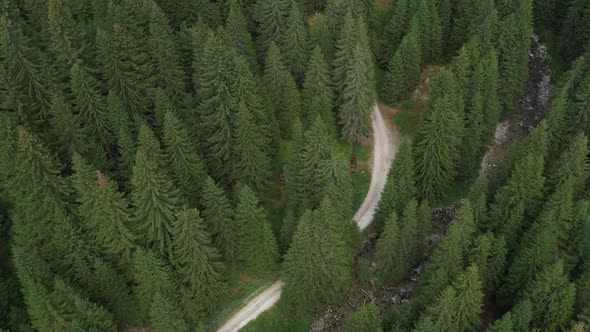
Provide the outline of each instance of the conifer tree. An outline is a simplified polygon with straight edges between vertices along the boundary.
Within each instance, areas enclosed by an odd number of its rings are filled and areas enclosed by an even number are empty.
[[[429,0],[418,0],[416,11],[414,15],[421,24],[419,30],[423,61],[427,63],[435,61],[440,57],[442,41],[442,29],[438,15],[435,1]]]
[[[357,29],[355,20],[350,12],[345,14],[335,46],[335,52],[333,62],[333,75],[332,82],[335,88],[334,91],[336,98],[336,106],[340,106],[343,102],[343,93],[346,85],[348,72],[349,72],[354,56],[355,49],[360,37],[358,36],[359,32]]]
[[[422,201],[418,207],[417,211],[418,229],[418,235],[417,252],[416,256],[421,259],[425,255],[429,240],[432,234],[432,225],[431,208],[427,201]]]
[[[390,104],[394,104],[406,96],[407,79],[402,60],[402,54],[398,50],[388,64],[386,76],[381,91],[382,98]]]
[[[573,311],[573,307],[575,299],[575,285],[569,281],[567,274],[564,273],[563,262],[559,261],[551,265],[546,266],[544,270],[538,274],[534,281],[530,283],[526,289],[525,296],[529,299],[532,306],[532,326],[548,331],[555,331],[562,330],[570,321]]]
[[[107,101],[110,123],[115,137],[118,153],[120,157],[117,164],[118,168],[118,174],[120,178],[127,180],[131,178],[131,171],[134,163],[135,151],[135,142],[132,128],[128,113],[123,103],[113,92],[109,92]]]
[[[303,205],[307,207],[317,206],[318,201],[322,198],[325,183],[321,179],[318,170],[321,169],[323,164],[329,161],[332,155],[330,146],[331,142],[331,138],[328,134],[325,125],[320,117],[317,116],[312,126],[305,134],[303,145],[298,153],[298,164],[296,168],[295,180],[297,185],[294,187],[297,192],[298,199],[301,199]]]
[[[249,111],[244,103],[240,103],[238,107],[235,123],[236,127],[234,131],[234,152],[236,164],[236,168],[232,175],[241,182],[247,184],[259,192],[263,192],[268,187],[268,180],[271,174],[270,161],[264,150],[264,141],[257,128],[253,114]]]
[[[99,171],[93,169],[78,155],[74,155],[73,162],[74,175],[73,180],[74,186],[78,192],[79,212],[84,219],[89,232],[100,247],[102,252],[107,254],[111,263],[115,263],[124,268],[130,264],[135,241],[135,237],[131,230],[131,212],[128,207],[129,203],[118,189],[116,184],[106,175]]]
[[[71,73],[71,87],[73,94],[73,98],[75,109],[79,112],[83,126],[88,136],[106,148],[110,143],[112,135],[109,128],[108,117],[106,110],[106,106],[104,98],[100,93],[99,82],[89,74],[85,68],[80,63],[76,63],[72,66]]]
[[[186,209],[178,213],[173,234],[174,260],[176,263],[176,271],[180,277],[180,281],[186,285],[193,293],[196,301],[198,301],[206,312],[209,312],[217,306],[224,287],[223,279],[224,267],[220,259],[221,257],[217,250],[210,245],[210,235],[205,229],[204,221],[201,218],[197,209]]]
[[[138,248],[135,252],[133,266],[135,285],[133,290],[139,307],[144,319],[147,319],[151,308],[154,296],[159,293],[173,301],[175,300],[174,296],[176,287],[173,274],[169,265],[159,258],[152,252],[148,250]]]
[[[179,118],[172,112],[166,112],[164,119],[163,142],[165,147],[166,155],[168,156],[173,175],[177,184],[186,198],[189,200],[190,205],[195,206],[199,201],[202,189],[207,175],[204,164],[191,141],[189,134]]]
[[[263,207],[259,206],[259,202],[253,191],[249,187],[244,185],[239,192],[239,202],[236,208],[235,216],[235,220],[240,230],[240,258],[246,271],[256,274],[270,274],[276,270],[276,263],[278,259],[278,248],[275,236],[267,219],[266,213]]]
[[[258,42],[260,54],[266,54],[271,46],[273,42],[278,43],[284,37],[285,33],[289,11],[292,2],[288,0],[260,0],[256,2],[254,9],[256,14],[254,18],[257,24]]]
[[[482,81],[482,94],[484,101],[484,105],[483,109],[484,115],[483,124],[483,131],[482,136],[485,145],[491,143],[495,133],[497,123],[500,118],[501,110],[499,94],[499,79],[497,54],[492,48],[488,54],[483,56],[482,63],[484,74],[484,78]]]
[[[281,46],[282,54],[284,54],[286,66],[289,68],[293,76],[297,82],[301,82],[305,71],[309,56],[309,38],[306,23],[303,18],[298,5],[297,1],[292,1],[291,8],[285,23],[284,33],[279,41],[278,41]]]
[[[73,112],[72,107],[65,100],[64,96],[59,93],[53,93],[51,101],[51,116],[50,120],[52,136],[55,138],[55,148],[61,160],[67,160],[75,153],[86,154],[91,147],[88,144],[88,139],[81,127],[81,120],[79,116]]]
[[[498,233],[504,235],[509,246],[514,245],[522,227],[522,219],[526,208],[534,204],[540,197],[544,179],[542,175],[543,169],[543,158],[538,156],[528,155],[517,164],[507,184],[500,188],[495,197],[495,203],[491,205],[491,219],[498,223],[497,228]]]
[[[351,211],[350,210],[353,194],[352,182],[350,176],[350,167],[347,161],[339,157],[333,152],[331,158],[323,162],[317,172],[318,177],[315,180],[313,191],[317,200],[320,200],[324,197],[328,196],[333,200],[333,204],[336,206],[343,216],[349,216]]]
[[[214,180],[210,177],[207,177],[203,186],[202,199],[204,208],[203,213],[203,218],[208,225],[208,229],[213,238],[213,243],[222,253],[225,261],[233,265],[237,260],[239,252],[239,242],[237,225],[232,220],[232,208],[229,201],[220,187],[216,185]]]
[[[326,14],[321,12],[319,13],[315,13],[313,23],[309,25],[310,45],[316,45],[320,47],[325,56],[326,60],[330,62],[333,59],[335,50],[334,39],[335,41],[335,35],[329,26],[329,20]]]
[[[587,155],[588,155],[588,139],[583,133],[579,133],[570,144],[567,150],[562,153],[556,165],[554,174],[550,177],[549,182],[557,187],[562,184],[568,181],[573,181],[574,185],[574,192],[577,194],[581,193],[585,187],[586,181],[588,179],[590,167]]]
[[[49,296],[49,301],[53,302],[54,307],[65,321],[62,321],[64,330],[75,330],[82,331],[86,330],[105,331],[117,331],[113,321],[112,315],[103,308],[85,298],[75,289],[59,278],[56,278],[53,291]]]
[[[248,21],[243,12],[240,2],[236,0],[229,1],[229,12],[225,24],[225,28],[229,39],[234,47],[238,52],[248,63],[252,71],[256,71],[259,67],[257,60],[258,60],[252,37],[248,29]]]
[[[532,236],[531,239],[522,245],[522,249],[516,255],[504,278],[504,283],[500,291],[501,294],[508,304],[514,297],[515,294],[521,294],[526,286],[547,266],[553,262],[557,248],[557,239],[553,228],[549,227],[540,231]]]
[[[165,332],[169,331],[184,332],[190,331],[180,311],[174,305],[170,299],[161,293],[158,292],[154,295],[149,314],[150,318],[150,327],[155,332]]]
[[[375,217],[375,221],[377,222],[377,226],[382,225],[384,220],[394,211],[401,213],[408,202],[416,195],[416,189],[414,175],[414,166],[411,141],[405,137],[402,142],[390,169],[387,180],[386,185],[380,200]]]
[[[147,43],[150,51],[149,56],[149,61],[154,71],[152,79],[154,85],[165,90],[166,93],[175,104],[179,102],[185,91],[185,83],[184,72],[180,62],[180,54],[177,48],[178,43],[174,34],[165,15],[155,3],[152,3],[149,10],[149,24],[148,28],[149,32]]]
[[[394,283],[402,280],[408,275],[410,265],[408,261],[406,248],[403,247],[402,237],[402,233],[398,224],[396,213],[394,210],[390,215],[386,222],[382,233],[376,245],[376,256],[377,268],[384,281]]]
[[[341,97],[342,98],[339,113],[339,123],[342,129],[342,135],[347,142],[351,144],[360,144],[367,137],[370,124],[370,116],[375,100],[375,83],[372,76],[373,64],[366,54],[367,50],[363,49],[361,43],[358,43],[354,49],[352,58],[346,76]]]
[[[133,187],[132,196],[134,211],[134,218],[138,224],[138,233],[146,234],[145,241],[148,246],[155,249],[161,255],[172,257],[171,234],[175,220],[175,216],[179,209],[182,202],[179,192],[174,188],[170,178],[159,162],[163,157],[159,148],[159,144],[150,129],[145,125],[140,128],[139,141],[139,147],[131,181]]]
[[[419,243],[423,242],[424,240],[418,230],[417,209],[418,202],[412,198],[407,204],[403,211],[402,225],[402,244],[408,264],[408,269],[418,262],[420,258],[418,250]]]
[[[131,323],[139,322],[140,317],[139,308],[133,306],[134,298],[131,293],[128,285],[130,273],[133,269],[130,261],[125,267],[125,275],[122,275],[108,265],[97,257],[93,265],[94,271],[92,283],[93,282],[100,286],[98,290],[93,290],[93,297],[100,300],[113,314],[115,321],[123,321]]]
[[[480,279],[480,275],[478,270],[477,265],[471,265],[464,273],[457,282],[455,287],[457,291],[457,296],[455,318],[455,323],[457,326],[457,331],[471,331],[480,327],[481,323],[481,316],[483,304],[483,298],[482,283]]]
[[[308,65],[307,66],[305,79],[302,92],[303,110],[301,118],[302,122],[306,124],[306,127],[310,126],[318,115],[321,116],[324,123],[331,130],[335,130],[335,121],[333,113],[333,97],[327,63],[320,47],[316,46],[313,51]]]
[[[109,31],[98,30],[97,37],[98,52],[103,76],[108,78],[108,88],[125,104],[128,111],[132,114],[143,115],[147,110],[148,101],[145,97],[146,93],[146,85],[143,65],[145,60],[146,54],[140,48],[138,44],[140,40],[134,38],[124,26],[118,22],[114,22]]]
[[[290,248],[286,255],[283,267],[283,277],[285,281],[284,294],[289,303],[295,305],[298,310],[311,313],[318,309],[323,305],[337,301],[345,294],[350,284],[351,270],[350,259],[343,256],[343,252],[339,250],[334,250],[334,244],[338,248],[338,237],[333,233],[332,228],[326,228],[321,222],[321,218],[318,211],[307,210],[300,219]]]
[[[371,331],[378,332],[382,331],[381,326],[381,320],[379,316],[379,308],[373,303],[365,305],[360,309],[354,312],[349,318],[346,325],[346,331],[354,332],[357,331]]]
[[[270,44],[265,63],[264,77],[272,101],[274,112],[279,125],[281,136],[284,138],[290,138],[292,131],[291,125],[294,118],[298,116],[301,112],[301,99],[295,81],[288,70],[285,66],[279,49],[274,42]]]
[[[468,198],[472,206],[474,218],[474,222],[478,229],[483,231],[489,229],[488,220],[488,207],[487,200],[489,179],[485,176],[480,176],[474,183],[470,189],[468,194]]]
[[[456,320],[456,314],[454,310],[457,308],[457,293],[453,287],[449,286],[440,295],[433,306],[428,309],[428,315],[434,324],[437,331],[458,331],[458,323]]]
[[[407,0],[399,0],[394,3],[394,7],[392,9],[392,15],[384,29],[383,39],[381,49],[381,61],[384,63],[390,63],[403,39],[409,29],[412,14],[409,10],[409,5]]]
[[[3,73],[15,88],[10,90],[9,98],[12,100],[6,106],[14,112],[19,120],[28,123],[43,121],[48,118],[50,109],[49,80],[44,74],[38,60],[38,51],[30,46],[30,41],[18,27],[20,25],[8,18],[3,18],[5,21],[0,32],[0,49],[2,61]]]
[[[435,93],[441,93],[447,89],[457,88],[452,74],[442,73],[433,90],[433,95],[414,140],[417,173],[416,178],[420,194],[424,198],[432,202],[441,196],[455,176],[455,168],[462,129],[460,118],[461,110],[453,109],[458,101],[451,95],[439,97]]]

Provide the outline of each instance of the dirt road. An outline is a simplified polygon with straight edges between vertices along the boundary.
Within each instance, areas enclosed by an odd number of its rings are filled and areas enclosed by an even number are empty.
[[[238,331],[248,323],[260,315],[260,314],[269,309],[279,300],[282,291],[283,283],[281,280],[279,280],[249,302],[246,306],[224,323],[222,327],[217,330],[217,332],[231,332]]]
[[[376,104],[371,115],[372,121],[374,145],[373,160],[372,177],[368,193],[363,203],[353,218],[357,223],[361,230],[365,229],[371,222],[377,205],[386,182],[388,172],[398,147],[399,143],[391,134]],[[263,312],[269,309],[279,300],[282,290],[283,282],[280,279],[248,303],[245,307],[235,314],[220,327],[216,332],[233,332],[237,331],[256,318]]]
[[[353,218],[357,223],[360,230],[364,230],[372,221],[374,213],[379,201],[387,179],[387,175],[393,159],[397,151],[399,145],[395,136],[391,135],[390,131],[382,117],[382,115],[376,104],[372,116],[373,138],[374,140],[373,163],[370,187],[364,201],[356,213]]]

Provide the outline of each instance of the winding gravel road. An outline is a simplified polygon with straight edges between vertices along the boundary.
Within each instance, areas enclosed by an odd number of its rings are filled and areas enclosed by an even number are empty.
[[[356,213],[353,218],[357,222],[359,229],[364,230],[371,222],[376,208],[379,201],[387,179],[388,172],[399,146],[398,134],[392,135],[379,110],[376,104],[371,115],[372,121],[374,144],[372,175],[370,186],[364,201],[359,209]],[[235,332],[239,330],[262,313],[270,308],[279,300],[284,283],[279,280],[254,298],[242,309],[236,313],[219,328],[216,332]]]

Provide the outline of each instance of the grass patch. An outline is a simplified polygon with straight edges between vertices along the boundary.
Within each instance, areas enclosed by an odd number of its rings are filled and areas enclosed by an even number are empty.
[[[220,326],[235,312],[243,307],[249,300],[255,296],[261,291],[272,284],[275,280],[269,276],[267,279],[252,278],[235,272],[230,275],[228,282],[228,287],[230,291],[226,305],[210,318],[209,322],[209,326],[215,329]]]
[[[474,178],[468,178],[466,179],[454,181],[443,196],[443,198],[440,203],[445,206],[451,205],[466,197],[468,193],[470,188],[474,181]]]
[[[413,101],[407,100],[400,102],[397,106],[399,110],[397,113],[391,115],[391,119],[399,126],[401,134],[404,136],[413,137],[416,131],[419,124],[420,119],[420,115],[417,109],[417,105]]]
[[[308,332],[312,322],[312,318],[307,316],[298,316],[289,311],[286,304],[285,305],[281,299],[278,304],[273,308],[263,313],[256,319],[244,327],[241,331],[248,332],[286,331],[287,332]]]

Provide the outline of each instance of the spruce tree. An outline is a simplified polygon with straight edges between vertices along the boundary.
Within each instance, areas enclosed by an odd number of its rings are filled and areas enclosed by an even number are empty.
[[[483,296],[482,283],[480,279],[480,275],[478,270],[477,265],[471,265],[459,279],[455,286],[457,293],[455,319],[455,323],[457,326],[457,331],[472,331],[479,328],[481,324],[481,318],[480,318],[483,308]]]
[[[148,56],[150,64],[154,71],[152,77],[154,85],[165,90],[167,94],[175,104],[179,102],[185,91],[185,73],[181,65],[179,51],[177,47],[178,43],[176,37],[173,32],[165,15],[154,2],[149,10],[149,21],[147,42],[150,52]]]
[[[229,39],[234,47],[238,52],[248,63],[252,71],[256,71],[259,67],[257,60],[258,60],[252,37],[248,29],[248,21],[243,12],[240,2],[236,0],[231,0],[229,3],[229,12],[225,23],[226,35]]]
[[[254,9],[256,14],[254,18],[257,24],[258,42],[260,54],[266,54],[273,42],[277,43],[282,39],[285,34],[287,19],[292,2],[288,0],[260,0],[256,2]]]
[[[62,94],[58,93],[53,93],[51,101],[51,109],[50,113],[51,117],[49,122],[51,125],[50,131],[55,140],[55,147],[54,151],[57,151],[60,160],[67,160],[75,153],[86,154],[90,148],[87,136],[82,129],[80,117],[73,112],[71,105],[67,102]]]
[[[206,312],[211,312],[217,305],[224,288],[223,278],[224,268],[221,257],[217,250],[211,246],[209,233],[205,229],[205,225],[199,214],[199,211],[195,209],[186,209],[178,213],[173,232],[174,261],[176,262],[176,272],[180,277],[180,281],[186,285],[193,293],[196,301],[198,301]]]
[[[455,171],[458,149],[462,131],[460,118],[458,118],[460,110],[453,109],[457,101],[450,95],[440,97],[433,95],[432,99],[428,105],[415,139],[416,169],[416,178],[419,191],[422,197],[432,202],[440,198],[455,176]],[[440,88],[441,92],[445,90],[457,86],[451,74],[442,73],[433,90]]]
[[[136,304],[140,309],[143,318],[147,320],[152,305],[153,299],[155,294],[160,293],[164,296],[168,297],[171,301],[175,300],[174,296],[176,288],[176,284],[170,266],[164,261],[158,258],[152,251],[138,248],[134,253],[133,272],[135,284],[133,290],[135,296],[137,300]]]
[[[587,155],[588,155],[588,139],[583,133],[579,133],[570,144],[567,150],[562,153],[555,167],[555,170],[549,180],[550,183],[557,187],[562,184],[568,181],[573,181],[575,194],[580,194],[585,187],[586,181],[588,179],[590,167]]]
[[[244,103],[240,103],[238,107],[235,123],[234,138],[234,151],[236,168],[232,175],[238,180],[256,189],[257,192],[262,192],[268,187],[268,183],[271,172],[271,167],[270,160],[264,149],[264,139],[257,128],[253,114],[249,111]]]
[[[392,10],[392,14],[388,22],[385,26],[384,31],[381,49],[381,60],[384,64],[389,63],[396,53],[398,48],[402,41],[402,40],[409,30],[410,21],[413,14],[409,10],[409,5],[407,0],[399,0],[394,3]]]
[[[240,232],[240,250],[239,255],[244,267],[246,271],[258,275],[271,274],[276,271],[276,263],[278,259],[278,248],[276,240],[270,224],[267,218],[266,212],[263,207],[259,206],[259,201],[255,194],[248,186],[244,185],[239,192],[239,201],[236,208],[235,217],[235,221],[238,225]]]
[[[291,8],[285,23],[284,33],[278,42],[284,55],[286,65],[290,70],[293,76],[297,82],[301,82],[305,71],[309,56],[309,39],[306,22],[304,20],[300,11],[298,3],[296,1],[292,1]]]
[[[181,332],[185,332],[189,331],[187,324],[182,316],[182,314],[170,299],[165,295],[159,292],[153,295],[153,299],[149,313],[149,320],[151,329],[155,332],[166,332],[170,331]]]
[[[401,213],[408,202],[416,195],[416,189],[414,175],[414,165],[412,151],[412,144],[408,138],[404,138],[393,162],[388,175],[386,185],[378,205],[377,211],[375,215],[375,220],[378,227],[383,224],[384,220],[394,211]]]
[[[525,296],[529,299],[532,306],[532,318],[531,322],[534,327],[541,328],[546,331],[555,331],[562,330],[568,324],[573,313],[573,309],[576,289],[574,284],[569,281],[567,274],[564,273],[563,262],[559,261],[551,265],[546,266],[544,270],[538,274],[534,281],[530,283],[526,289]]]
[[[284,294],[288,302],[296,307],[300,311],[312,313],[323,305],[336,302],[347,292],[350,283],[351,269],[350,260],[343,256],[343,252],[339,250],[334,250],[334,244],[337,249],[338,238],[333,232],[331,228],[327,228],[321,223],[322,219],[316,211],[307,210],[300,219],[291,246],[286,254],[283,266],[283,277],[285,281]]]
[[[401,234],[402,232],[402,244],[408,264],[408,269],[414,266],[420,259],[418,249],[419,243],[424,241],[418,229],[417,208],[418,203],[415,199],[411,199],[407,204],[403,211]]]
[[[122,193],[118,191],[117,186],[108,176],[90,166],[78,155],[74,155],[73,162],[73,183],[78,193],[79,210],[80,216],[84,218],[88,233],[93,234],[93,239],[100,247],[102,252],[106,254],[110,261],[125,269],[131,261],[132,251],[135,245],[135,236],[131,230],[131,212],[128,207],[129,203]]]
[[[124,27],[120,22],[114,22],[109,30],[99,30],[97,34],[98,56],[102,71],[102,75],[108,78],[108,88],[125,104],[128,111],[132,114],[142,115],[147,111],[146,84],[144,75],[145,68],[141,68],[143,67],[146,55],[140,48],[138,44],[140,41],[130,34],[129,30]]]
[[[119,157],[120,157],[117,164],[117,173],[120,178],[127,180],[131,178],[131,171],[134,163],[135,151],[135,140],[129,115],[123,103],[113,92],[109,92],[107,101],[110,123],[114,134]]]
[[[344,15],[343,21],[335,46],[335,52],[333,62],[333,75],[332,82],[335,88],[334,91],[336,98],[336,106],[340,106],[343,102],[344,90],[348,79],[347,76],[351,66],[356,46],[360,37],[358,36],[359,32],[357,29],[355,20],[350,12],[349,12]]]
[[[291,74],[285,66],[279,49],[274,42],[270,44],[265,63],[264,76],[268,91],[272,102],[274,113],[279,125],[281,136],[284,138],[290,138],[292,131],[292,120],[301,113],[301,98],[297,89],[296,83]]]
[[[324,55],[320,47],[316,46],[313,51],[306,70],[305,80],[303,84],[302,99],[304,107],[301,117],[302,122],[309,128],[318,115],[321,116],[323,121],[329,129],[335,131],[335,121],[333,111],[333,96],[328,68]]]
[[[410,265],[408,261],[406,248],[403,247],[402,237],[403,235],[400,229],[395,210],[390,215],[386,222],[382,233],[376,245],[376,262],[379,273],[386,283],[392,283],[400,281],[407,277]]]
[[[138,234],[145,234],[145,242],[150,248],[154,248],[161,255],[172,257],[171,234],[176,214],[183,203],[178,190],[174,188],[170,178],[159,162],[162,156],[159,150],[159,144],[150,129],[145,125],[140,129],[139,140],[139,147],[136,157],[136,162],[133,168],[133,175],[131,181],[133,190],[131,195],[134,209],[134,218],[138,224],[137,228]]]
[[[93,138],[95,142],[99,143],[106,148],[109,144],[112,138],[112,134],[109,129],[108,116],[104,97],[100,94],[99,82],[89,74],[85,68],[79,63],[75,63],[71,69],[71,89],[73,93],[73,100],[75,108],[79,113],[86,135]]]
[[[344,83],[341,98],[341,103],[339,111],[339,124],[341,125],[343,138],[350,144],[361,144],[368,135],[370,124],[370,117],[375,101],[375,83],[372,76],[373,66],[372,61],[367,55],[368,50],[364,49],[359,42],[354,49],[350,65],[346,73],[346,80]]]
[[[220,187],[216,185],[215,181],[211,177],[207,177],[204,184],[202,193],[203,217],[213,238],[213,243],[220,251],[223,255],[225,261],[233,265],[237,260],[239,252],[239,242],[237,225],[232,221],[233,211],[229,201]]]
[[[380,317],[379,308],[373,303],[365,305],[361,308],[353,313],[349,318],[346,324],[346,331],[354,332],[359,331],[368,331],[381,332],[381,321]]]
[[[418,229],[418,235],[417,252],[416,256],[420,259],[424,256],[428,247],[429,240],[432,235],[432,225],[431,208],[427,201],[422,201],[418,207],[417,211]]]
[[[385,80],[381,88],[381,97],[390,104],[394,104],[404,98],[406,94],[407,79],[402,60],[402,54],[398,50],[388,64]]]
[[[458,322],[456,319],[456,314],[455,310],[457,307],[457,293],[453,287],[448,286],[436,300],[434,305],[428,309],[428,315],[434,324],[437,331],[458,331]]]
[[[167,112],[164,118],[163,141],[166,154],[169,159],[169,164],[177,184],[183,194],[188,200],[190,205],[194,206],[198,204],[203,186],[207,175],[203,161],[197,152],[187,130],[175,113],[171,112]]]
[[[414,15],[420,23],[419,31],[423,61],[426,63],[436,61],[439,59],[441,53],[442,37],[442,29],[436,6],[436,1],[428,0],[420,0],[416,5],[417,7]]]

